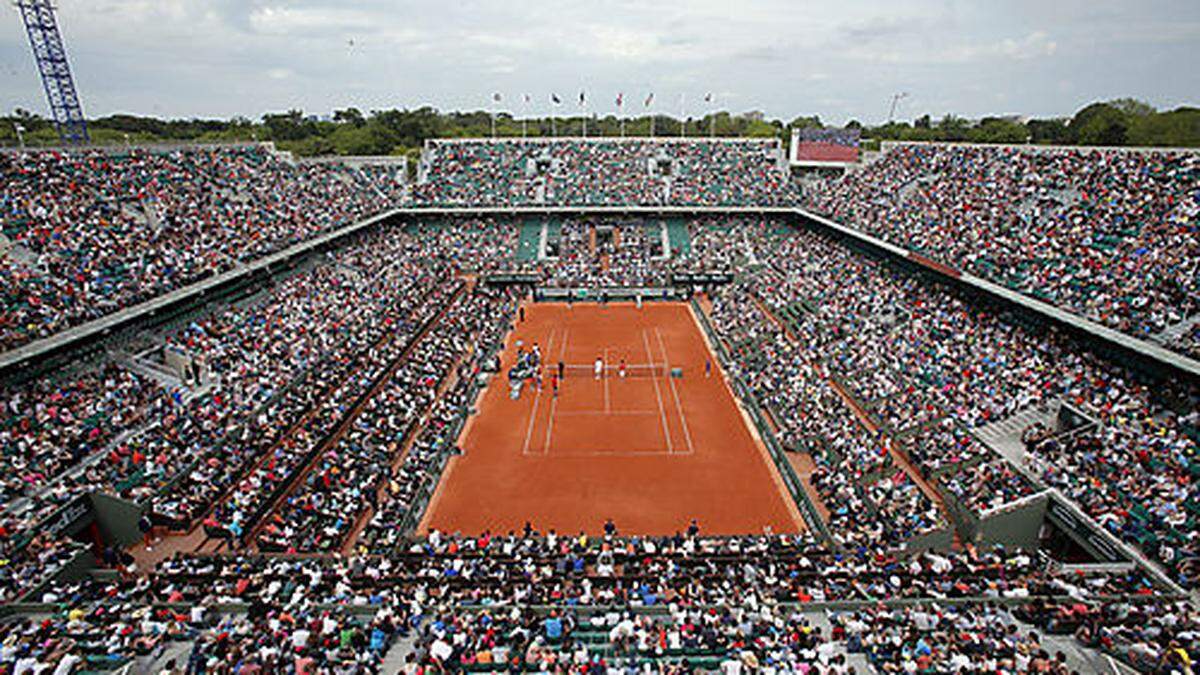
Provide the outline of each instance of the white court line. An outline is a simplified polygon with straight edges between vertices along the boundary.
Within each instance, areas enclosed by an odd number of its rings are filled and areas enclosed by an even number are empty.
[[[609,362],[608,357],[608,350],[607,346],[604,350],[603,361],[605,368],[602,370],[601,377],[603,381],[605,408],[605,412],[607,413],[611,410],[610,399],[610,395],[609,380],[607,368]]]
[[[622,415],[656,415],[660,413],[656,410],[613,410],[608,412],[600,411],[568,411],[556,414],[559,416],[586,416],[609,415],[613,416]]]
[[[528,426],[522,453],[523,455],[528,454],[532,433],[536,416],[537,409],[541,394],[541,389],[537,389],[530,414]],[[552,328],[547,342],[546,353],[549,353],[555,336],[555,332]]]
[[[685,413],[680,401],[676,386],[673,379],[670,375],[670,361],[662,335],[660,328],[655,327],[655,330],[662,354],[663,360],[665,364],[665,372],[673,394],[677,410],[680,416],[682,426],[689,450],[689,452],[694,453],[694,446],[691,438]]]
[[[661,422],[667,447],[668,454],[673,454],[673,447],[666,419],[665,411],[658,382],[656,377],[651,377],[656,394]],[[642,328],[642,334],[644,345],[649,361],[653,362],[653,356],[651,352],[646,329]]]
[[[555,418],[558,396],[553,396],[548,418],[546,434],[541,454],[544,455],[549,455],[550,451],[550,441]],[[559,360],[562,361],[565,356],[566,346],[569,340],[569,328],[564,329],[564,337],[560,352]],[[550,368],[556,368],[556,364],[551,364]],[[560,380],[559,387],[561,388],[562,384]]]

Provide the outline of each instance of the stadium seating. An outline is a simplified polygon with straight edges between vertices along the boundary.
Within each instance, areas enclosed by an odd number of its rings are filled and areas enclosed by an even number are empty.
[[[882,672],[944,671],[959,667],[1058,673],[1068,668],[1037,633],[1074,634],[1080,644],[1153,672],[1196,657],[1197,610],[1140,566],[1064,570],[1026,551],[954,541],[952,550],[927,550],[922,541],[950,541],[955,509],[986,514],[1054,487],[1110,533],[1140,550],[1186,590],[1196,588],[1200,561],[1200,403],[1187,387],[1144,377],[1057,334],[1014,322],[963,296],[777,217],[547,217],[545,221],[459,216],[395,222],[354,236],[263,285],[260,292],[148,330],[147,341],[204,360],[205,382],[171,385],[99,351],[52,373],[4,384],[0,600],[32,603],[37,617],[0,624],[0,664],[110,670],[177,652],[189,672],[223,672],[236,662],[252,671],[380,672],[390,653],[406,655],[405,669],[606,671],[624,669],[844,672],[848,658],[864,659]],[[763,438],[810,465],[799,489],[820,522],[812,533],[707,537],[694,530],[663,538],[543,531],[411,534],[450,459],[488,362],[516,315],[516,292],[491,288],[480,275],[517,271],[557,287],[664,286],[673,272],[728,271],[734,280],[695,305],[743,402],[768,418]],[[260,148],[0,157],[6,235],[16,246],[4,286],[21,309],[6,315],[6,346],[21,344],[398,204],[788,204],[769,143],[634,141],[442,141],[431,145],[412,197],[387,166],[292,165]],[[912,147],[892,150],[875,166],[824,187],[809,200],[851,223],[959,265],[1018,266],[1012,219],[1032,219],[1037,246],[1098,261],[1140,259],[1088,280],[1093,292],[1129,282],[1154,298],[1101,317],[1126,331],[1160,330],[1188,318],[1193,303],[1156,284],[1192,228],[1195,163],[1189,156]],[[139,570],[115,546],[99,551],[44,525],[70,503],[96,491],[145,507],[154,524],[187,550]],[[980,430],[1061,401],[1096,420],[1080,434],[1029,437],[1024,462],[1004,460],[981,440]],[[1056,271],[1017,287],[1072,308],[1085,294]],[[55,576],[87,555],[98,557],[99,571]],[[30,301],[40,283],[75,291]],[[95,247],[106,255],[80,262],[78,252]],[[543,225],[552,256],[538,258]],[[130,269],[118,284],[109,275],[113,266]]]
[[[364,219],[394,206],[397,190],[363,189],[368,175],[340,164],[296,165],[256,147],[193,148],[169,151],[117,151],[0,153],[0,224],[11,248],[0,261],[0,289],[4,309],[0,326],[0,347],[10,348],[104,315],[254,259],[326,231]]]
[[[879,160],[842,178],[817,183],[805,192],[804,203],[814,211],[937,260],[1010,287],[1138,337],[1157,339],[1184,353],[1199,354],[1194,331],[1172,332],[1174,326],[1186,327],[1200,311],[1197,222],[1200,211],[1200,155],[1195,153],[899,144],[888,148]]]
[[[792,203],[793,195],[777,141],[640,139],[496,140],[436,140],[428,143],[423,160],[422,179],[414,186],[413,197],[417,205],[464,206],[506,206],[551,205],[594,206],[647,205],[736,206],[774,206]]]

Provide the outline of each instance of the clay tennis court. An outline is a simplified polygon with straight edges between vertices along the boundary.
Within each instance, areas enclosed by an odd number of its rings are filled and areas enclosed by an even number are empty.
[[[705,534],[725,534],[800,531],[804,525],[758,440],[749,429],[687,303],[649,303],[640,309],[630,303],[607,304],[526,304],[526,319],[507,337],[501,369],[480,398],[479,412],[467,424],[460,442],[466,454],[451,460],[420,528],[468,533],[519,531],[528,520],[541,531],[601,533],[606,518],[612,518],[623,534],[673,534],[697,517]],[[542,388],[526,387],[518,400],[511,399],[506,373],[515,361],[518,341],[528,350],[537,342],[546,365]],[[551,392],[550,371],[561,359],[568,367],[557,396]],[[603,377],[596,379],[592,366],[598,355],[608,364]],[[672,368],[682,368],[683,378],[669,377]],[[705,377],[705,362],[713,363],[712,377]],[[626,377],[618,374],[620,360],[626,362]]]

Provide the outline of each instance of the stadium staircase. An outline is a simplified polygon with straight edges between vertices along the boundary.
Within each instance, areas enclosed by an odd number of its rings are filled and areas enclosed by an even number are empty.
[[[1151,339],[1155,342],[1165,346],[1168,346],[1180,340],[1191,331],[1198,326],[1200,326],[1200,313],[1170,326],[1165,329]]]
[[[1053,428],[1057,415],[1057,403],[1044,409],[1037,405],[1027,407],[1005,418],[972,430],[975,437],[987,446],[993,449],[1011,462],[1018,466],[1024,466],[1026,453],[1025,446],[1021,434],[1031,425],[1039,423],[1048,428]]]

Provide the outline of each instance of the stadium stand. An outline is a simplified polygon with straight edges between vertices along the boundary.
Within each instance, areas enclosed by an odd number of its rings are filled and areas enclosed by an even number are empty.
[[[116,151],[0,153],[0,218],[10,249],[0,264],[5,309],[0,346],[10,348],[155,296],[339,226],[357,221],[394,206],[395,190],[363,190],[365,183],[379,184],[362,171],[337,164],[295,165],[259,146],[178,149],[170,151]]]
[[[1158,151],[891,144],[879,160],[842,178],[814,183],[805,193],[804,203],[814,211],[957,268],[997,282],[1141,338],[1157,340],[1180,352],[1197,355],[1193,326],[1199,307],[1196,219],[1200,211],[1200,155],[1191,151]]]
[[[423,157],[422,178],[412,190],[417,205],[484,206],[568,205],[573,206],[672,205],[707,206],[775,206],[793,203],[784,157],[778,141],[632,139],[579,139],[429,140]]]
[[[16,672],[173,668],[186,672],[666,671],[848,672],[853,663],[882,672],[1084,672],[1087,658],[1109,655],[1142,672],[1174,672],[1196,658],[1198,611],[1184,594],[1197,584],[1200,403],[1188,383],[1155,377],[1083,348],[1069,335],[1042,329],[780,215],[402,215],[308,256],[250,291],[120,338],[54,372],[12,378],[1,387],[4,509],[0,527],[0,593],[13,616],[0,621],[0,662]],[[10,306],[5,345],[15,346],[396,205],[783,205],[794,201],[770,142],[603,140],[431,142],[412,196],[389,165],[342,163],[294,165],[261,147],[2,156],[5,230],[17,250],[5,258]],[[687,272],[723,273],[729,284],[696,284],[695,320],[712,340],[719,367],[771,451],[778,444],[816,521],[809,531],[706,536],[698,523],[674,536],[548,531],[416,532],[448,466],[525,292],[489,280],[517,273],[546,288],[666,287]],[[1043,247],[1093,266],[1119,258],[1118,270],[1087,277],[1093,290],[1149,294],[1102,317],[1126,330],[1164,329],[1192,316],[1195,291],[1163,265],[1185,260],[1194,215],[1195,165],[1190,155],[904,147],[807,199],[846,221],[958,265],[957,250],[976,263]],[[963,524],[1051,497],[1065,501],[1120,558],[1109,561],[1048,525],[1021,547],[976,538]],[[985,430],[1068,407],[1088,422],[1065,434],[1022,423],[1016,450],[1001,448]],[[1049,264],[1041,280],[1016,284],[1072,309],[1088,295]],[[107,494],[124,521],[116,526],[94,501],[97,525],[72,529],[80,503]],[[187,362],[178,377],[138,366],[146,344]],[[1026,215],[1038,226],[1020,248],[1007,230]],[[1096,249],[1097,234],[1120,226],[1130,232]],[[29,300],[43,282],[72,292]],[[135,532],[126,514],[144,509],[149,528]],[[114,265],[132,270],[117,283],[107,276]],[[1177,280],[1179,296],[1151,278]],[[106,253],[79,263],[81,250]]]

